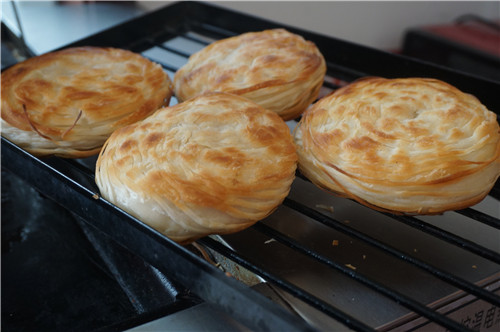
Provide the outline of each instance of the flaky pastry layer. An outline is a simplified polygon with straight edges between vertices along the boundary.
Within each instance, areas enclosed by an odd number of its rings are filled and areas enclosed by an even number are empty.
[[[324,58],[318,49],[313,43],[283,29],[274,29],[257,32],[252,32],[217,41],[191,56],[186,64],[176,72],[174,79],[174,89],[177,98],[182,101],[207,92],[222,91],[243,96],[276,113],[286,120],[298,117],[318,96],[326,71],[326,66]]]
[[[205,235],[216,233],[231,233],[247,227],[270,214],[282,201],[288,193],[295,174],[297,159],[293,139],[287,126],[279,116],[242,97],[223,93],[214,93],[191,99],[171,107],[162,108],[146,119],[118,130],[107,140],[98,158],[96,168],[96,182],[103,197],[179,243],[187,243]]]
[[[477,203],[488,194],[500,174],[500,131],[496,115],[490,111],[473,96],[462,92],[448,84],[434,79],[418,78],[392,79],[368,78],[353,83],[320,100],[306,112],[295,130],[294,136],[299,157],[299,168],[311,181],[321,187],[378,209],[414,214],[437,214],[445,211],[464,208]]]
[[[66,157],[85,157],[97,153],[105,141],[114,130],[144,118],[159,108],[168,104],[173,92],[172,83],[161,67],[138,54],[129,51],[114,48],[78,47],[49,53],[28,59],[4,71],[1,78],[2,135],[33,154],[41,156],[54,154]]]

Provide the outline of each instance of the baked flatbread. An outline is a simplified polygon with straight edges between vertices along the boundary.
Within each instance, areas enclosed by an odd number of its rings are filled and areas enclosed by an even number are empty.
[[[96,163],[96,182],[103,197],[172,239],[183,244],[212,233],[231,233],[246,228],[270,214],[283,200],[288,193],[295,174],[297,158],[291,134],[288,127],[279,116],[242,97],[224,93],[213,93],[191,99],[171,107],[163,108],[144,120],[115,131],[104,145]]]
[[[299,157],[299,168],[311,181],[321,187],[343,196],[351,198],[376,209],[413,214],[437,214],[448,210],[461,209],[477,203],[486,196],[500,174],[500,134],[496,114],[490,111],[473,96],[462,92],[449,84],[433,79],[417,78],[393,79],[369,78],[351,84],[320,100],[306,112],[298,125],[294,134]]]
[[[112,48],[81,47],[62,50],[34,57],[12,66],[1,74],[2,135],[33,154],[40,156],[47,155],[58,155],[64,157],[82,158],[98,153],[102,145],[114,130],[144,118],[157,109],[168,104],[173,92],[171,81],[161,67],[138,54],[125,50]]]
[[[285,120],[296,118],[317,98],[326,72],[326,65],[323,56],[313,43],[283,29],[274,29],[257,32],[252,32],[214,42],[200,51],[192,55],[186,64],[176,72],[174,79],[174,89],[177,98],[182,101],[207,92],[222,91],[243,96],[278,114]]]

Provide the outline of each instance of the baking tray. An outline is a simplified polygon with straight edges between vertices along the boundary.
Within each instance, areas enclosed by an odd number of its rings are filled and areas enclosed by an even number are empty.
[[[291,330],[305,331],[332,328],[335,320],[340,327],[362,331],[374,329],[412,313],[452,330],[467,330],[466,320],[452,319],[427,306],[429,300],[418,298],[419,290],[412,286],[405,292],[395,284],[406,280],[411,274],[395,275],[388,285],[377,274],[391,266],[410,265],[414,275],[426,275],[425,283],[440,282],[455,290],[472,294],[488,305],[499,306],[500,301],[495,291],[475,284],[493,277],[500,269],[499,244],[495,242],[500,226],[498,211],[498,182],[487,199],[488,206],[453,212],[451,219],[467,218],[461,222],[482,230],[478,235],[454,229],[448,219],[437,217],[431,220],[382,214],[363,207],[354,202],[324,194],[299,174],[290,195],[276,213],[246,231],[223,237],[221,243],[208,236],[198,242],[259,276],[279,291],[293,307],[285,308],[196,255],[182,247],[100,197],[93,179],[94,158],[71,160],[56,158],[35,158],[2,137],[2,165],[75,214],[83,218],[88,225],[103,233],[209,303],[214,305],[254,330]],[[439,78],[475,95],[490,109],[498,113],[500,102],[496,95],[500,86],[497,82],[318,34],[271,22],[204,3],[182,1],[66,46],[113,46],[132,50],[160,63],[171,77],[191,53],[212,41],[250,31],[282,27],[314,41],[326,58],[328,69],[322,95],[346,83],[365,76],[404,77],[415,76]],[[350,290],[342,294],[337,290],[336,297],[343,300],[337,303],[300,283],[297,276],[305,274],[310,260],[319,266],[317,274],[333,275],[331,284],[345,285]],[[365,259],[379,255],[383,257],[374,261],[377,268],[373,271],[362,269]],[[440,243],[430,247],[445,250],[438,254],[415,247],[416,243]],[[303,314],[310,308],[328,317],[325,321]],[[392,238],[402,235],[408,236],[405,249]],[[332,240],[338,240],[344,250],[332,252]],[[357,253],[357,261],[347,260],[346,252]],[[408,234],[401,231],[391,234],[393,228],[411,229]],[[291,258],[303,256],[297,264],[289,265]],[[331,236],[319,246],[317,241],[326,234]],[[247,256],[255,248],[263,252],[258,255]],[[438,261],[448,262],[451,267],[441,268]],[[381,226],[390,231],[380,235]],[[384,315],[376,308],[386,308]],[[269,261],[266,257],[282,258]],[[296,122],[290,121],[288,126],[293,127]],[[297,299],[305,305],[295,305]],[[386,264],[389,255],[391,264]]]

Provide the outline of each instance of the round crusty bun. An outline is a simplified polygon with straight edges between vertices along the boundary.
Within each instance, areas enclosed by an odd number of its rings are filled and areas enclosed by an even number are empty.
[[[298,117],[318,96],[326,71],[326,66],[324,58],[318,49],[312,42],[304,40],[301,36],[291,33],[283,29],[274,29],[257,32],[251,32],[214,42],[191,56],[186,64],[175,73],[174,80],[174,89],[177,98],[181,101],[209,92],[222,91],[243,96],[276,113],[286,120]]]
[[[372,208],[394,212],[413,214],[439,214],[445,211],[465,208],[481,201],[489,192],[500,174],[500,133],[496,114],[490,111],[473,96],[462,92],[447,83],[435,79],[421,78],[403,78],[399,79],[367,78],[355,82],[320,100],[306,112],[297,127],[294,134],[299,160],[299,170],[315,184],[332,192],[355,200]]]
[[[104,145],[96,163],[96,182],[103,197],[178,243],[185,244],[203,236],[215,233],[219,234],[235,232],[246,228],[270,214],[286,198],[295,175],[297,158],[290,130],[279,116],[242,97],[224,93],[213,93],[191,99],[171,107],[162,108],[146,119],[115,131]]]
[[[123,49],[92,47],[75,47],[49,53],[34,57],[17,64],[4,71],[1,76],[1,115],[2,135],[27,151],[37,156],[54,155],[71,158],[82,158],[97,154],[105,141],[114,130],[144,118],[159,108],[168,104],[173,92],[172,83],[160,65],[154,63],[138,54]]]

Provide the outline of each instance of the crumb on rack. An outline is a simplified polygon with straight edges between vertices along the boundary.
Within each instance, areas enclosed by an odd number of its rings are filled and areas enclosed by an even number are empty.
[[[334,210],[333,206],[329,205],[320,204],[316,204],[315,207],[321,209],[328,211],[332,213],[334,212]]]
[[[356,267],[350,264],[345,264],[345,266],[353,270],[356,270]]]
[[[273,242],[277,241],[273,238],[270,239],[264,242],[264,244],[268,244],[272,242]]]
[[[99,199],[99,195],[98,194],[94,194],[92,197],[93,199],[98,200]]]

